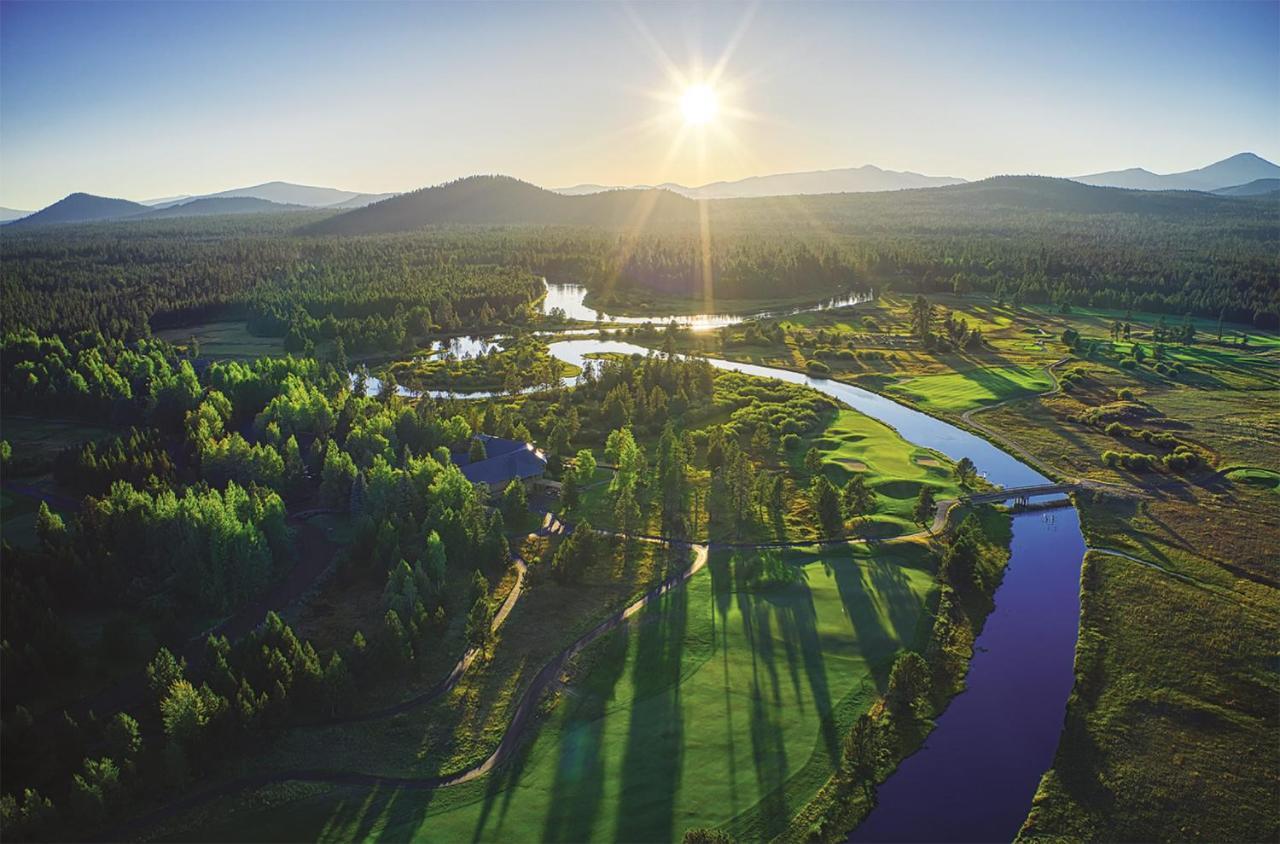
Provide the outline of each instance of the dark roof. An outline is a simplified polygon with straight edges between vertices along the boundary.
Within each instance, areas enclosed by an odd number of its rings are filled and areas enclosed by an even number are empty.
[[[546,458],[529,443],[482,435],[478,435],[485,443],[487,458],[473,463],[468,460],[455,460],[465,477],[473,483],[498,484],[515,479],[521,479],[542,475],[547,463]]]

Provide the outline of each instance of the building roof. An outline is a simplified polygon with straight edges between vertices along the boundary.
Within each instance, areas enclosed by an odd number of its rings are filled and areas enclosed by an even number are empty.
[[[538,476],[544,473],[547,461],[544,455],[528,443],[480,434],[478,438],[483,440],[486,448],[486,459],[470,463],[469,456],[463,456],[455,461],[466,478],[473,483],[499,484],[512,480]]]

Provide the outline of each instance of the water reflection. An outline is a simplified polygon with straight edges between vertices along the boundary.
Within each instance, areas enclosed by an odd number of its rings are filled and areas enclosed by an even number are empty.
[[[740,323],[746,320],[777,318],[808,312],[850,306],[869,301],[873,298],[872,292],[857,292],[831,298],[819,303],[792,308],[744,314],[687,314],[651,315],[642,317],[609,315],[603,311],[584,305],[589,288],[576,284],[555,284],[547,282],[542,312],[548,314],[555,310],[561,311],[570,319],[620,325],[657,324],[673,323],[697,331],[714,329]]]

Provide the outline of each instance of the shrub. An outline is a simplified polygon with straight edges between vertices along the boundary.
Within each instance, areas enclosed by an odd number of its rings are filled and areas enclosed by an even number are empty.
[[[831,370],[827,364],[817,360],[809,360],[806,364],[806,370],[812,375],[816,377],[829,377]]]
[[[1132,389],[1125,387],[1120,389],[1117,394],[1119,400],[1128,401],[1133,400],[1134,396]]]
[[[1122,368],[1132,370],[1137,366],[1137,361],[1133,358],[1125,358],[1120,361],[1120,365]]]
[[[784,449],[789,451],[793,451],[797,449],[801,443],[801,439],[796,433],[787,433],[782,436],[781,440],[781,444]]]

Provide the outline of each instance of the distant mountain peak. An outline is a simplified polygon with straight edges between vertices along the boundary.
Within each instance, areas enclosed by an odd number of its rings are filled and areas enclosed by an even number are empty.
[[[1210,192],[1224,188],[1241,185],[1261,179],[1280,177],[1280,167],[1251,152],[1242,152],[1197,169],[1169,174],[1157,174],[1140,167],[1097,173],[1076,177],[1075,181],[1096,186],[1118,187],[1141,190],[1193,190]]]
[[[83,192],[73,192],[64,198],[41,210],[7,224],[13,226],[47,225],[111,220],[134,216],[150,210],[147,206],[127,200],[93,195]]]
[[[874,192],[935,187],[962,183],[966,180],[951,177],[923,175],[915,172],[887,170],[869,163],[854,167],[762,175],[730,181],[720,181],[692,187],[670,182],[659,185],[689,198],[705,199],[761,197],[768,196]],[[585,184],[557,190],[562,194],[577,195],[615,189],[599,185]],[[632,186],[637,189],[649,186]]]

